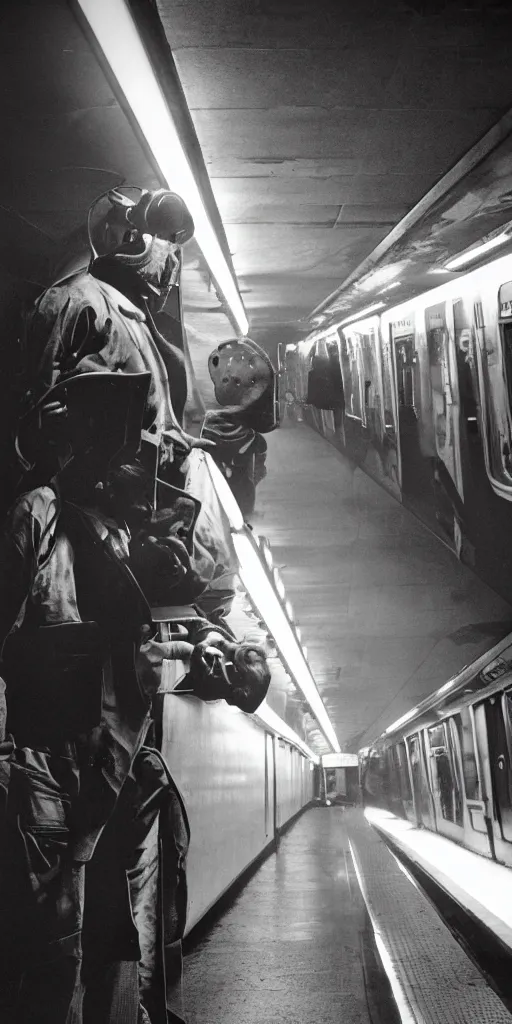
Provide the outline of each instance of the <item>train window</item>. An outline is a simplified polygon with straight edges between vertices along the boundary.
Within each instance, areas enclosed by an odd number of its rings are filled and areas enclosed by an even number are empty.
[[[405,742],[401,741],[394,748],[395,761],[397,768],[398,777],[401,796],[403,801],[407,803],[412,801],[412,794]]]
[[[456,361],[451,346],[446,322],[445,303],[430,307],[425,312],[430,381],[432,400],[432,413],[436,451],[439,458],[446,468],[453,483],[448,480],[445,484],[451,490],[454,482],[460,491],[462,485],[458,429],[459,425],[458,391]]]
[[[415,342],[413,334],[405,337],[401,337],[395,343],[395,348],[397,367],[397,378],[398,400],[399,406],[403,409],[415,409],[416,402],[415,387],[415,373],[416,359]]]
[[[364,412],[362,397],[362,382],[364,375],[362,363],[362,355],[359,335],[343,332],[342,351],[342,369],[345,398],[345,414],[354,419],[362,420]]]
[[[463,810],[461,786],[458,769],[457,755],[447,721],[428,729],[434,793],[437,807],[443,819],[461,826],[463,822]]]
[[[467,706],[461,710],[460,714],[454,716],[454,722],[458,732],[462,756],[462,767],[466,797],[471,800],[482,800],[481,785],[475,751],[473,724],[470,710]]]
[[[465,307],[462,299],[453,302],[453,311],[457,372],[462,420],[469,434],[479,434],[476,372],[474,354],[474,336],[468,312]]]
[[[502,694],[498,694],[485,701],[486,719],[490,761],[495,803],[495,807],[503,838],[512,843],[512,690]]]
[[[308,381],[307,404],[312,405],[318,409],[325,410],[331,410],[344,407],[344,392],[338,348],[337,344],[325,343],[321,340],[312,348]]]
[[[384,429],[389,436],[395,440],[396,436],[394,407],[395,407],[393,382],[392,373],[392,350],[390,339],[383,337],[380,353],[382,384],[382,393],[384,424]]]
[[[483,325],[483,315],[478,303],[475,307],[475,320],[478,313],[476,354],[481,410],[481,424],[485,442],[484,448],[487,474],[496,492],[502,495],[504,487],[509,491],[512,486],[512,281],[501,286],[499,293],[499,322],[497,331]]]
[[[429,820],[430,813],[429,796],[424,771],[423,758],[424,754],[421,734],[416,734],[407,738],[407,743],[411,768],[412,782],[412,786],[416,816],[420,825],[425,820]]]
[[[502,325],[502,332],[503,352],[505,376],[507,387],[507,391],[509,408],[512,408],[512,322],[507,322]],[[510,461],[507,467],[510,470]]]

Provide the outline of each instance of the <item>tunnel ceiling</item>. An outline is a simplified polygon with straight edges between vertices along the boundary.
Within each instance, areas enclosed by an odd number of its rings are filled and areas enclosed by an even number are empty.
[[[345,281],[403,217],[512,105],[512,80],[509,43],[512,15],[510,4],[475,0],[436,3],[432,0],[361,0],[356,3],[328,0],[157,0],[158,9],[175,59],[226,230],[253,335],[260,340],[310,329],[309,314]]]
[[[512,105],[512,75],[509,52],[512,6],[483,3],[394,2],[390,0],[306,3],[301,0],[157,0],[225,227],[253,336],[273,350],[276,341],[290,341],[319,323],[311,314],[322,312],[324,326],[344,312],[375,301],[375,290],[364,290],[370,267],[400,263],[404,287],[396,292],[397,300],[440,283],[444,278],[428,277],[433,267],[511,219],[512,146],[507,112]],[[469,572],[401,506],[343,460],[327,443],[304,427],[269,437],[268,477],[259,485],[254,528],[269,538],[308,651],[311,667],[343,749],[357,750],[490,646],[510,627],[512,610]],[[195,344],[196,367],[206,396],[208,388],[200,347]],[[411,212],[432,188],[437,191],[411,216]]]

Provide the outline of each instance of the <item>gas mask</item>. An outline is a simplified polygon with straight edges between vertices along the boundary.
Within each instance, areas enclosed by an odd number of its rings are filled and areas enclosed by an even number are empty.
[[[249,339],[242,341],[230,341],[222,344],[209,356],[208,365],[210,376],[214,385],[216,401],[223,407],[230,406],[245,408],[258,400],[273,383],[275,375],[272,365],[268,357],[258,345]]]
[[[167,190],[147,191],[138,188],[125,187],[111,190],[98,198],[89,211],[88,224],[89,238],[94,262],[107,260],[114,261],[118,266],[134,272],[150,291],[160,299],[159,308],[163,307],[172,286],[178,283],[181,264],[181,246],[193,237],[194,227],[192,218],[183,200],[176,194]]]

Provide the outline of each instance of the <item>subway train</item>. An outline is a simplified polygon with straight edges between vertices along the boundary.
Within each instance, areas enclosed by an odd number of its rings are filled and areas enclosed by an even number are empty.
[[[360,751],[360,781],[365,805],[385,809],[417,826],[436,832],[474,852],[508,866],[512,866],[512,634],[508,636],[490,651],[447,682],[433,695],[389,727],[373,746]]]
[[[284,423],[295,417],[298,409],[309,423],[406,506],[455,551],[458,557],[507,600],[512,601],[512,555],[503,542],[512,526],[512,255],[508,255],[395,307],[355,322],[319,331],[281,353],[281,373]]]

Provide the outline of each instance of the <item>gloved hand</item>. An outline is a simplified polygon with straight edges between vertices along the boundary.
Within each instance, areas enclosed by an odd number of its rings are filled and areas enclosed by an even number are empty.
[[[216,447],[216,441],[202,437],[196,437],[189,434],[181,428],[176,428],[163,432],[163,438],[187,453],[194,448],[210,451]]]
[[[194,645],[181,638],[165,642],[160,642],[153,640],[149,640],[140,646],[140,650],[150,665],[157,667],[161,666],[163,660],[180,660],[188,663],[194,650]]]

